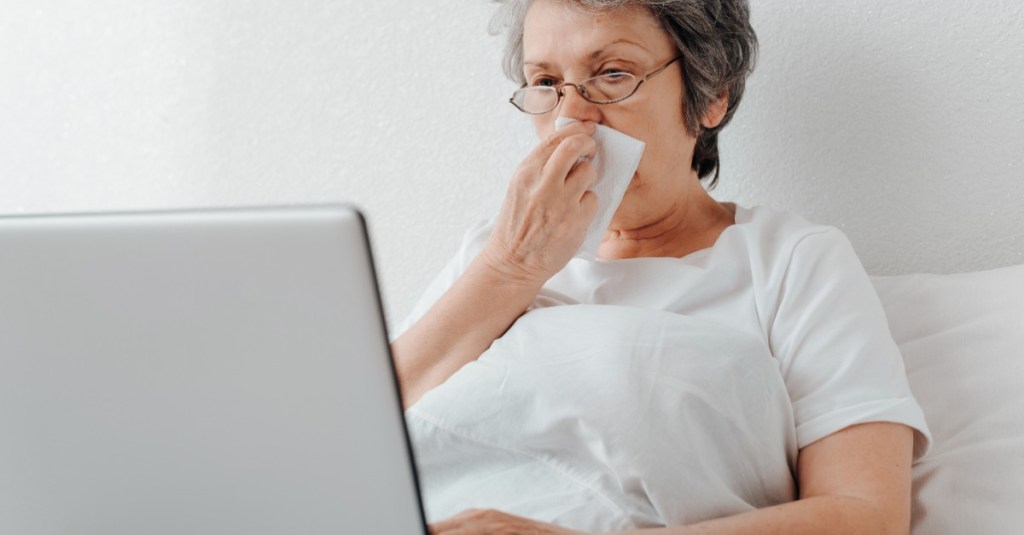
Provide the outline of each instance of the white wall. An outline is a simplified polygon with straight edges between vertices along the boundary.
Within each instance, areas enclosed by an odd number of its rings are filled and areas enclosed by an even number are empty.
[[[226,2],[0,0],[0,213],[42,212],[334,201],[354,201],[368,212],[389,317],[400,318],[454,249],[464,228],[497,209],[507,176],[533,141],[526,123],[505,100],[513,88],[500,74],[501,38],[486,35],[493,4],[485,1],[333,0]],[[723,136],[723,177],[715,196],[748,204],[772,204],[845,229],[871,272],[963,271],[1024,262],[1024,97],[1024,11],[1016,0],[992,0],[983,3],[869,0],[825,1],[754,2],[754,25],[762,40],[762,55],[741,110]]]
[[[762,38],[762,60],[750,83],[749,95],[724,139],[725,179],[719,195],[751,203],[768,204],[797,211],[814,220],[840,226],[849,235],[869,271],[886,274],[925,271],[950,272],[1024,263],[1024,38],[1024,5],[1018,0],[902,0],[828,1],[755,2],[754,23]]]

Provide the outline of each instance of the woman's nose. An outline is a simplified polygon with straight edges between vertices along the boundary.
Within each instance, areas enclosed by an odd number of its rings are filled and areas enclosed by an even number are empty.
[[[600,122],[601,116],[601,111],[598,105],[588,101],[581,96],[577,87],[573,85],[567,84],[562,88],[563,96],[557,110],[558,117],[571,118],[580,121],[588,121]]]

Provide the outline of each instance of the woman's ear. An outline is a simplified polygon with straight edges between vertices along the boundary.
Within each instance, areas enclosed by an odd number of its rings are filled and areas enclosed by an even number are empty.
[[[721,123],[728,109],[728,90],[724,90],[719,97],[710,103],[706,112],[701,120],[701,125],[708,129],[716,127]]]

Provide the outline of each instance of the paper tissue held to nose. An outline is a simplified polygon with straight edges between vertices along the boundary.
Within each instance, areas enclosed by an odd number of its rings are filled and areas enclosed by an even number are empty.
[[[595,260],[602,239],[611,221],[638,166],[645,146],[643,142],[606,126],[598,124],[594,136],[597,146],[595,155],[590,162],[598,175],[591,189],[598,197],[598,206],[595,217],[587,229],[586,238],[575,256],[582,259]],[[570,118],[558,117],[554,126],[559,129],[575,120]]]

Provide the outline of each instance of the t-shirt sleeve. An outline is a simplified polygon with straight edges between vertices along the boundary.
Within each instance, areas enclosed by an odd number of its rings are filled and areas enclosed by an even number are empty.
[[[799,449],[851,425],[872,422],[892,422],[904,424],[915,430],[914,459],[922,458],[932,442],[922,409],[912,395],[900,352],[890,333],[880,300],[847,238],[838,229],[823,227],[802,237],[794,246],[782,276],[769,338],[773,353],[780,362],[780,369],[792,402]]]
[[[463,240],[458,250],[431,282],[427,287],[409,314],[393,328],[389,330],[389,341],[393,342],[420,319],[458,279],[465,271],[482,247],[490,233],[493,223],[487,220],[482,220],[473,225],[464,235]]]

